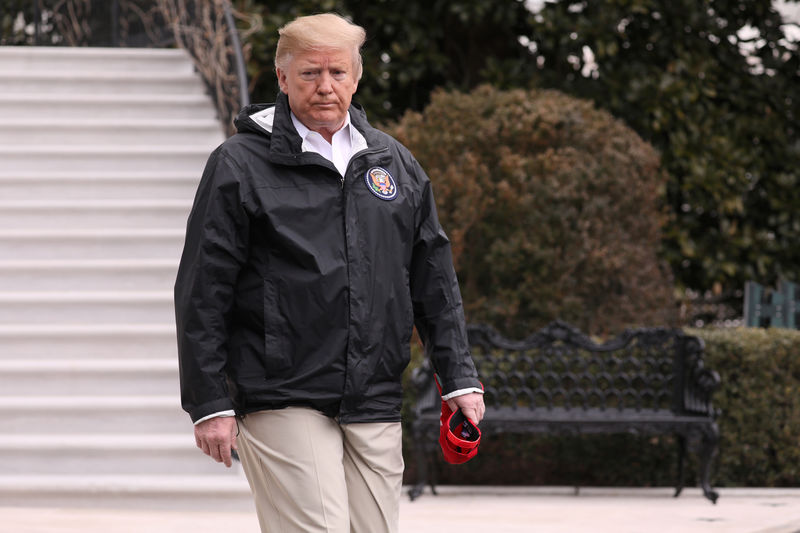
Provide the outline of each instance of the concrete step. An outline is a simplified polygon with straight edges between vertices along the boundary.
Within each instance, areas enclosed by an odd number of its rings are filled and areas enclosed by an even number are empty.
[[[120,291],[66,292],[62,291],[44,292],[25,291],[27,292],[0,292],[0,324],[29,324],[42,323],[46,324],[105,323],[136,323],[169,322],[175,318],[171,291]]]
[[[185,50],[177,49],[130,48],[18,46],[0,47],[0,64],[5,69],[20,71],[38,70],[71,73],[87,70],[123,73],[140,72],[154,72],[190,74],[194,72],[194,65]]]
[[[0,122],[0,144],[9,145],[76,145],[80,144],[95,145],[154,145],[167,146],[177,144],[183,146],[195,144],[209,147],[208,151],[222,142],[224,138],[220,123],[213,118],[203,119],[135,119],[113,118],[101,119],[84,117],[66,121],[42,123],[28,118],[15,120],[6,118]]]
[[[60,95],[55,99],[43,99],[39,94],[6,92],[0,94],[0,116],[7,120],[15,120],[26,119],[42,128],[46,128],[63,120],[72,119],[107,119],[124,120],[133,118],[142,120],[149,119],[165,120],[170,119],[182,120],[189,119],[203,120],[216,119],[216,111],[208,95],[204,94],[131,94],[121,93],[99,94],[87,94],[73,93]]]
[[[168,323],[141,324],[0,324],[0,359],[50,360],[99,359],[112,361],[116,360],[139,359],[177,360],[177,346],[174,320]]]
[[[145,200],[149,201],[168,200],[182,200],[190,204],[194,196],[200,177],[200,173],[174,171],[170,172],[109,172],[111,171],[40,173],[22,172],[8,173],[8,169],[0,169],[0,198],[6,201],[21,200],[101,200],[105,201],[124,200]]]
[[[191,172],[201,175],[210,151],[207,145],[162,146],[152,145],[129,146],[125,145],[109,146],[33,145],[20,145],[14,146],[0,145],[0,159],[3,163],[3,173],[7,175],[21,170],[27,173],[68,172],[150,172],[154,173],[171,172]]]
[[[156,396],[152,395],[120,396],[94,396],[91,390],[82,391],[86,396],[27,395],[23,396],[0,396],[0,425],[5,435],[37,434],[48,435],[68,434],[74,435],[95,433],[99,431],[108,434],[124,434],[193,433],[191,419],[180,407],[179,395]]]
[[[41,70],[28,70],[21,72],[7,67],[0,63],[0,93],[37,93],[43,98],[57,98],[62,95],[77,94],[92,95],[115,94],[179,94],[200,95],[205,94],[206,90],[199,76],[193,73],[179,72],[110,72],[103,70],[92,71],[84,70],[72,72]]]
[[[67,359],[0,359],[0,394],[8,396],[73,395],[91,391],[93,395],[121,396],[141,394],[148,395],[179,395],[178,358],[172,359],[155,358],[145,359]]]
[[[0,261],[0,291],[118,291],[122,290],[171,291],[174,285],[177,269],[176,261],[152,260],[106,261],[102,260],[73,260],[71,261]]]
[[[136,435],[92,434],[73,435],[39,434],[0,435],[0,471],[5,475],[62,475],[69,474],[78,476],[95,475],[204,475],[227,475],[226,468],[205,455],[195,444],[194,436],[190,430],[179,434],[140,434]]]
[[[0,229],[0,261],[11,260],[60,260],[81,259],[94,260],[163,259],[177,262],[180,257],[184,239],[184,229],[156,230],[123,230],[119,229],[71,230],[60,231],[50,230],[8,230]]]
[[[225,475],[189,475],[185,476],[167,475],[86,475],[82,476],[66,475],[0,475],[0,500],[6,506],[65,508],[128,508],[205,510],[226,511],[236,510],[254,512],[252,500],[247,482],[240,468],[225,469]]]
[[[185,226],[192,205],[189,201],[163,200],[118,200],[114,201],[102,200],[0,200],[0,227],[8,230],[49,229],[55,230],[104,228],[135,229],[181,228]]]

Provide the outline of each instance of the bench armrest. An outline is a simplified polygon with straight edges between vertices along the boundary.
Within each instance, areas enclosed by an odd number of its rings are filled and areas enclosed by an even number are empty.
[[[704,344],[702,340],[696,337],[687,336],[685,342],[683,392],[682,396],[683,408],[686,412],[705,415],[715,418],[720,412],[713,407],[711,400],[713,393],[718,389],[721,383],[721,379],[718,373],[704,366],[703,356]]]
[[[429,360],[425,359],[419,367],[415,368],[411,371],[410,382],[412,386],[413,393],[415,400],[413,409],[415,418],[422,414],[433,412],[439,413],[441,406],[441,398],[435,385],[433,368]]]

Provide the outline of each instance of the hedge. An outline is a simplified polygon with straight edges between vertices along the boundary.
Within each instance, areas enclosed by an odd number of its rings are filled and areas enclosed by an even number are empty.
[[[715,395],[714,402],[722,411],[719,423],[722,438],[715,482],[721,486],[758,486],[781,487],[800,484],[800,331],[783,329],[741,328],[737,329],[705,329],[688,331],[703,338],[706,344],[707,366],[721,373],[722,387]]]

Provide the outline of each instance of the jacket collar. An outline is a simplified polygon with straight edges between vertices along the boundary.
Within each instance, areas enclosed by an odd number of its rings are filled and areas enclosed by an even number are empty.
[[[302,145],[303,140],[293,125],[287,96],[281,92],[278,96],[274,105],[257,105],[249,106],[242,111],[236,121],[236,125],[239,132],[253,132],[269,136],[270,140],[268,157],[271,162],[288,165],[307,164],[317,162],[317,154],[303,152]],[[386,143],[381,137],[378,131],[371,127],[367,121],[366,114],[361,106],[352,102],[349,111],[351,127],[355,129],[353,133],[355,142],[362,149],[381,151],[386,148]]]

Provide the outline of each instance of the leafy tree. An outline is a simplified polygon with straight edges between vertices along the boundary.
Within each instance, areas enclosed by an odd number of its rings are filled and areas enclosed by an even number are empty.
[[[296,17],[330,10],[349,17],[367,30],[368,39],[362,52],[364,60],[364,74],[356,99],[364,105],[373,121],[397,118],[408,109],[420,110],[429,102],[430,93],[437,87],[467,90],[487,81],[501,87],[519,86],[527,83],[535,69],[528,51],[517,39],[528,30],[528,13],[523,0],[408,0],[401,2],[386,0],[303,0],[281,1],[247,0],[238,3],[240,12],[258,16],[264,25],[246,39],[251,53],[250,74],[253,79],[252,90],[255,100],[272,101],[278,89],[273,72],[274,52],[277,41],[277,29]]]
[[[800,109],[800,60],[796,46],[785,39],[783,22],[769,0],[614,0],[602,2],[566,0],[547,4],[534,16],[530,38],[539,71],[539,83],[593,100],[627,122],[662,152],[664,166],[671,176],[666,195],[671,213],[664,249],[677,277],[687,287],[704,290],[714,287],[720,292],[734,292],[750,277],[769,282],[779,276],[800,279],[800,144],[798,140]]]

